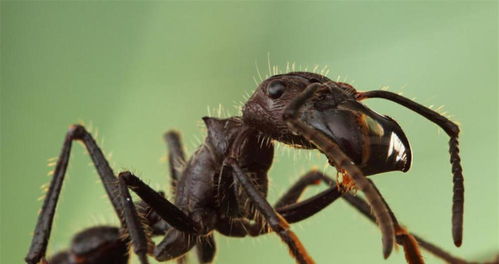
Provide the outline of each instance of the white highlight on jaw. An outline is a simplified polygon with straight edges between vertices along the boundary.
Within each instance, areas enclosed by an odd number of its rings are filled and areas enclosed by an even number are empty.
[[[394,151],[397,153],[396,160],[397,161],[401,161],[406,158],[405,157],[406,149],[404,145],[400,139],[396,134],[392,132],[391,135],[390,139],[388,156],[391,156]]]

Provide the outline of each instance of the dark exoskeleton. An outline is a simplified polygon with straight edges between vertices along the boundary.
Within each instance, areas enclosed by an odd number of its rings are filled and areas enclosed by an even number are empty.
[[[263,81],[244,106],[242,116],[223,119],[203,117],[208,133],[204,143],[187,161],[177,132],[168,132],[165,136],[169,151],[169,161],[175,200],[167,200],[164,194],[151,188],[130,172],[123,172],[116,176],[91,135],[80,125],[72,126],[66,136],[53,178],[38,221],[26,262],[31,264],[45,262],[45,255],[56,206],[70,154],[71,144],[75,139],[83,142],[91,157],[111,202],[121,222],[121,227],[99,226],[86,229],[75,236],[70,248],[53,256],[47,262],[51,264],[64,264],[129,263],[129,243],[142,264],[148,263],[148,255],[159,261],[175,260],[180,263],[185,261],[184,255],[195,247],[200,263],[211,263],[215,255],[214,231],[233,237],[256,236],[274,231],[288,247],[290,253],[297,263],[315,263],[289,225],[310,217],[341,197],[381,228],[384,258],[388,257],[395,242],[403,246],[408,263],[423,263],[418,245],[450,263],[468,263],[446,253],[437,247],[408,232],[399,222],[373,183],[366,176],[395,170],[407,171],[411,164],[411,151],[408,140],[399,125],[389,117],[381,115],[364,106],[360,101],[367,98],[384,98],[400,104],[422,115],[445,130],[450,137],[450,150],[454,187],[452,230],[455,245],[460,246],[462,239],[463,193],[463,180],[458,147],[459,127],[438,113],[401,96],[387,91],[359,92],[346,83],[335,82],[319,74],[304,72],[294,72],[273,76]],[[267,173],[272,164],[275,140],[300,148],[317,149],[327,157],[330,164],[364,194],[365,199],[349,194],[344,184],[339,184],[319,171],[312,171],[302,176],[272,207],[266,199],[268,184]],[[305,200],[299,200],[300,196],[307,187],[323,182],[327,189]],[[134,203],[128,190],[135,192],[142,201]],[[151,236],[164,236],[156,246],[151,240]]]

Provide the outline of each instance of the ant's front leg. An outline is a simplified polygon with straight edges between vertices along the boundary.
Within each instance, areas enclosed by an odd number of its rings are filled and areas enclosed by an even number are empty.
[[[287,205],[275,210],[279,213],[290,223],[301,221],[320,211],[340,197],[347,201],[347,202],[372,222],[377,225],[376,220],[368,203],[363,199],[350,193],[339,190],[335,181],[326,175],[316,171],[311,171],[303,177],[285,194],[284,198],[290,193],[296,193],[296,190],[305,188],[311,184],[305,184],[311,181],[307,180],[308,175],[315,175],[316,179],[320,179],[325,182],[331,187],[327,190],[323,191],[316,195],[302,201]],[[469,263],[463,259],[453,256],[437,246],[425,240],[416,234],[410,233],[399,222],[390,208],[383,199],[388,209],[393,222],[396,233],[396,242],[403,247],[406,259],[408,263],[425,263],[419,250],[419,246],[436,256],[444,260],[449,263],[464,264]],[[242,227],[251,230],[262,230],[256,228],[250,229],[251,225],[248,223],[241,223]],[[379,194],[379,189],[375,189]]]
[[[421,237],[415,234],[411,233],[404,229],[395,217],[394,215],[390,210],[397,233],[397,242],[404,247],[405,254],[407,259],[411,258],[414,259],[416,253],[413,248],[418,246],[417,244],[423,248],[434,255],[444,260],[449,263],[462,264],[470,263],[448,253],[439,247],[425,240]],[[345,193],[341,196],[352,206],[372,222],[377,225],[376,219],[373,215],[370,207],[368,203],[363,199],[349,193]],[[414,245],[414,240],[418,241],[416,245]]]
[[[70,156],[71,147],[74,140],[80,140],[86,147],[95,166],[115,211],[119,216],[122,209],[121,204],[115,194],[118,192],[116,184],[117,180],[104,155],[93,138],[90,133],[86,131],[84,127],[80,125],[72,125],[66,135],[61,152],[56,165],[53,177],[40,214],[38,220],[30,248],[25,260],[27,263],[34,264],[39,263],[41,259],[44,261],[47,246],[51,231],[54,215]]]

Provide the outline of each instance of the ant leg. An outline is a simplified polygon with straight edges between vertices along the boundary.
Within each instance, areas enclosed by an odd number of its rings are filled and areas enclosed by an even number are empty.
[[[316,180],[321,180],[327,183],[332,188],[301,202],[290,204],[286,206],[276,208],[277,212],[281,214],[289,223],[297,222],[306,219],[324,208],[341,196],[348,201],[347,197],[353,197],[357,199],[360,199],[346,192],[340,191],[335,181],[318,171],[312,171],[307,174],[294,185],[291,190],[301,187],[302,191],[306,186],[304,183],[307,175],[313,175]],[[395,216],[392,211],[375,185],[368,179],[371,183],[387,208],[392,218],[396,234],[397,243],[403,246],[408,263],[424,263],[419,249],[415,240],[404,228],[400,226]],[[369,216],[372,217],[371,213]]]
[[[123,204],[123,216],[127,227],[127,231],[130,237],[135,252],[139,257],[141,264],[148,264],[147,256],[148,248],[148,241],[133,202],[128,191],[127,181],[130,182],[130,179],[136,177],[129,172],[123,172],[119,174],[120,194]],[[180,257],[192,248],[197,240],[194,236],[175,230],[170,229],[165,238],[154,250],[154,254],[157,259],[161,261],[176,257]],[[212,235],[209,235],[206,239],[202,238],[202,242],[197,243],[198,247],[203,246],[198,254],[201,263],[210,263],[214,256],[214,243],[209,243],[214,240]],[[135,186],[129,185],[134,190]],[[158,215],[162,215],[159,211]],[[150,207],[154,210],[156,208]]]
[[[383,202],[387,208],[391,216],[394,226],[397,242],[399,244],[403,246],[405,254],[406,261],[410,264],[424,264],[424,261],[420,251],[416,240],[411,234],[407,232],[406,228],[402,227],[399,223],[393,212],[377,188],[372,181],[368,179],[372,184],[380,196]],[[345,193],[351,197],[356,197],[348,193]],[[348,200],[346,194],[344,199],[348,201]]]
[[[426,241],[419,236],[412,233],[407,232],[398,222],[393,215],[393,213],[391,213],[394,219],[394,224],[395,222],[397,230],[402,231],[397,233],[397,241],[403,246],[406,253],[406,259],[408,253],[405,245],[409,246],[414,243],[412,240],[415,239],[420,246],[437,257],[441,258],[449,263],[464,264],[469,262],[453,256],[446,252],[442,249],[435,245],[431,243]],[[344,193],[342,197],[344,199],[351,205],[372,222],[376,225],[376,220],[372,213],[368,204],[365,200],[349,193]]]
[[[441,258],[450,263],[462,264],[469,263],[464,260],[458,258],[451,255],[432,243],[426,241],[420,237],[412,233],[410,233],[399,223],[394,214],[384,199],[382,200],[386,205],[392,218],[396,232],[397,243],[403,246],[406,258],[409,263],[424,263],[424,262],[417,244],[434,255]],[[280,213],[291,223],[303,220],[298,218],[292,218],[296,215],[300,216],[308,214],[303,212],[309,212],[310,204],[315,204],[315,201],[321,201],[328,196],[321,193],[319,194],[299,203],[293,204],[277,210]],[[348,192],[343,192],[340,196],[344,199],[352,206],[371,221],[376,224],[376,219],[373,215],[369,204],[363,199]],[[336,188],[337,185],[335,181],[319,172],[323,176],[320,178],[327,182],[332,188]],[[315,207],[317,212],[329,204],[324,203],[320,206]],[[330,204],[335,200],[330,200]],[[379,194],[379,191],[376,187],[376,190]]]
[[[323,209],[334,201],[340,196],[359,211],[376,225],[376,219],[371,212],[370,206],[361,198],[346,192],[339,191],[335,181],[320,172],[315,172],[315,177],[328,183],[331,189],[322,192],[306,200],[296,203],[287,205],[276,209],[289,223],[294,223],[305,219]],[[381,195],[380,195],[388,209],[393,221],[396,233],[397,243],[403,246],[406,258],[409,263],[425,263],[422,257],[417,243],[422,247],[433,254],[451,263],[463,264],[468,262],[452,256],[438,247],[409,232],[399,223],[391,209]],[[240,223],[244,229],[252,231],[254,236],[255,230],[261,231],[257,234],[263,234],[265,230],[253,227],[248,223]],[[302,179],[292,187],[299,186],[303,189],[307,186],[299,183],[304,181]],[[375,187],[378,194],[379,190]]]
[[[121,200],[123,208],[123,216],[126,226],[125,231],[129,234],[132,246],[133,244],[134,251],[138,257],[141,264],[148,264],[147,254],[148,250],[148,241],[141,222],[136,209],[125,182],[124,179],[129,172],[121,172],[118,177],[119,181],[119,193]]]
[[[321,173],[315,170],[312,170],[307,173],[298,179],[298,181],[294,183],[278,201],[274,204],[274,208],[279,208],[296,203],[307,187],[320,184],[322,180],[327,183],[325,176]]]
[[[290,190],[303,190],[308,186],[307,183],[313,182],[303,179],[311,176],[306,176],[315,174],[314,178],[324,180],[331,188],[303,201],[277,208],[276,211],[284,217],[288,223],[296,223],[309,217],[323,209],[340,197],[344,199],[372,222],[377,225],[376,218],[372,213],[369,204],[363,199],[347,192],[340,191],[334,180],[320,172],[315,172],[311,171],[297,181]],[[437,257],[441,258],[449,263],[466,264],[469,262],[451,255],[435,245],[412,233],[407,232],[398,221],[389,207],[388,208],[397,232],[397,243],[403,246],[406,258],[411,259],[412,263],[424,263],[420,256],[417,244],[413,242],[414,238],[420,246]],[[268,229],[256,224],[241,220],[234,220],[217,226],[217,230],[225,235],[239,237],[243,237],[247,235],[256,236],[268,233]],[[383,198],[383,202],[386,203]]]
[[[136,176],[129,172],[120,173],[120,180],[123,179],[123,182],[133,191],[165,221],[176,229],[185,232],[193,234],[198,234],[201,226],[195,222],[182,211],[170,202],[159,193],[154,190]]]
[[[295,234],[289,229],[289,225],[284,218],[277,213],[275,211],[268,202],[251,182],[251,180],[244,173],[238,165],[236,160],[232,158],[226,158],[224,164],[232,167],[236,180],[243,188],[250,199],[254,204],[256,208],[265,218],[271,227],[288,246],[292,255],[298,263],[305,264],[310,264],[314,262],[305,249]]]
[[[452,218],[452,232],[454,243],[458,248],[462,244],[463,228],[464,195],[464,190],[462,170],[460,162],[458,137],[460,130],[458,126],[447,118],[440,114],[428,108],[409,99],[394,93],[386,91],[374,90],[375,91],[359,92],[356,94],[357,100],[360,100],[368,98],[383,98],[399,104],[423,116],[443,129],[450,136],[449,145],[450,161],[452,165],[453,181],[453,195]]]
[[[365,195],[367,200],[371,206],[380,228],[382,234],[383,254],[386,259],[389,256],[393,248],[395,233],[392,221],[389,212],[375,188],[366,178],[362,172],[355,164],[340,148],[334,141],[323,134],[310,127],[298,118],[298,112],[301,107],[314,93],[322,84],[315,83],[310,85],[296,98],[285,108],[283,118],[287,123],[291,130],[301,135],[311,142],[322,152],[326,155],[330,163],[335,166],[338,170],[345,170],[351,177],[355,184]]]
[[[333,186],[312,197],[302,201],[279,208],[274,210],[289,224],[298,222],[308,218],[320,211],[338,199],[342,195],[342,191],[339,190],[337,186]],[[243,237],[247,235],[256,236],[268,233],[270,230],[260,223],[251,223],[242,219],[222,219],[216,228],[221,233],[228,236],[239,237]]]
[[[173,196],[175,193],[176,185],[181,176],[183,166],[185,162],[185,155],[179,133],[175,131],[168,131],[164,136],[168,149],[168,157],[171,179],[172,177],[172,186]],[[200,240],[196,244],[196,252],[200,263],[211,263],[215,256],[216,250],[216,243],[212,234],[205,237],[200,237]],[[177,261],[178,264],[185,263],[186,261],[186,255],[178,258]]]
[[[322,173],[316,170],[312,170],[299,178],[281,197],[274,205],[275,210],[289,223],[294,223],[305,219],[320,211],[339,198],[342,193],[335,184],[331,184],[329,178]],[[270,230],[260,222],[252,223],[248,221],[241,219],[226,218],[220,220],[216,227],[219,232],[225,235],[235,237],[243,237],[247,235],[256,236],[268,233]],[[324,191],[304,201],[297,203],[298,200],[307,187],[318,184],[322,181],[332,187]]]
[[[45,261],[44,258],[50,234],[56,207],[59,196],[68,164],[70,156],[72,141],[77,140],[82,141],[86,147],[95,166],[115,211],[119,216],[121,211],[121,204],[116,195],[117,191],[116,178],[105,157],[90,133],[88,133],[82,125],[72,125],[66,135],[61,152],[59,156],[51,183],[35,228],[34,234],[30,248],[25,260],[28,263],[35,264],[41,260]]]
[[[196,252],[198,257],[199,263],[212,263],[213,260],[215,256],[216,250],[216,245],[213,234],[209,234],[208,236],[200,237],[200,242],[199,240],[196,244]]]
[[[164,135],[164,139],[167,144],[168,152],[168,159],[170,171],[171,181],[172,179],[171,186],[174,193],[175,191],[176,185],[181,176],[183,166],[185,162],[185,154],[182,145],[179,133],[175,131],[169,131]]]
[[[173,227],[167,231],[164,239],[154,248],[153,253],[155,257],[158,261],[164,261],[182,256],[191,249],[196,243],[198,237],[204,235],[199,231],[203,229],[200,223],[195,222],[182,211],[166,199],[143,182],[138,177],[128,172],[120,173],[120,179],[133,191],[160,217]]]
[[[369,204],[363,199],[347,192],[329,192],[324,194],[327,190],[306,200],[280,208],[276,209],[289,223],[294,223],[305,219],[323,209],[337,199],[331,199],[331,195],[337,198],[341,196],[345,200],[373,223],[376,224],[376,219],[373,215]],[[450,263],[463,264],[468,264],[469,262],[451,255],[432,243],[426,241],[419,236],[412,233],[407,232],[397,220],[390,209],[390,214],[393,218],[393,221],[396,226],[397,234],[397,243],[403,246],[407,258],[409,254],[417,256],[417,246],[410,240],[415,239],[420,246],[434,255]],[[268,233],[268,229],[263,228],[258,225],[238,219],[217,226],[217,230],[223,234],[228,236],[243,237],[247,235],[256,236]],[[322,174],[333,190],[337,188],[336,181]],[[408,263],[425,263],[416,261],[422,261],[417,258]],[[316,209],[311,214],[309,209],[311,205]],[[321,204],[317,207],[317,202]],[[329,202],[321,202],[326,200]]]
[[[295,223],[301,221],[310,217],[323,209],[335,201],[341,196],[343,192],[336,186],[331,186],[331,187],[319,193],[314,196],[299,202],[275,209],[280,214],[290,223]]]
[[[331,188],[337,190],[333,191],[326,190],[306,200],[293,204],[288,205],[275,210],[282,215],[289,223],[294,223],[305,219],[323,209],[331,203],[335,201],[333,197],[337,198],[341,196],[345,200],[371,221],[376,224],[376,218],[372,213],[369,204],[363,199],[347,192],[338,191],[336,181],[317,171],[318,174],[322,174],[320,178],[328,183]],[[410,263],[424,263],[419,252],[418,245],[414,242],[414,238],[420,246],[434,255],[450,263],[465,264],[469,262],[451,255],[432,243],[426,241],[419,236],[408,232],[398,221],[392,211],[388,206],[384,198],[383,201],[387,206],[394,223],[396,232],[397,243],[404,247],[406,257]],[[239,223],[247,230],[256,230],[248,223]],[[235,224],[234,229],[239,228]],[[267,232],[259,232],[262,234]],[[378,193],[379,191],[376,187]]]
[[[180,134],[176,131],[171,130],[164,134],[164,139],[167,145],[168,157],[168,163],[170,171],[171,183],[171,192],[174,198],[176,194],[176,189],[177,183],[181,176],[183,166],[185,162],[185,155],[180,138]],[[183,255],[176,260],[177,264],[182,264],[187,262],[187,255]]]
[[[342,191],[339,190],[337,186],[333,186],[312,197],[297,203],[292,204],[279,208],[275,208],[275,211],[289,224],[298,222],[308,218],[326,207],[338,199],[342,195]],[[261,223],[251,223],[248,221],[241,219],[221,219],[217,225],[216,229],[221,233],[227,236],[238,237],[243,237],[247,235],[253,236],[257,236],[268,233],[270,231],[266,226]]]

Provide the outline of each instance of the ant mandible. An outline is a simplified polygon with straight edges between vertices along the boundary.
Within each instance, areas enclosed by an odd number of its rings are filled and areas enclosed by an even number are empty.
[[[242,116],[223,119],[203,117],[208,133],[204,143],[187,161],[177,132],[168,132],[165,136],[169,149],[169,160],[175,201],[168,201],[161,192],[155,191],[130,172],[122,172],[117,177],[89,132],[82,125],[73,125],[67,132],[49,189],[40,214],[26,262],[31,264],[46,263],[45,254],[57,203],[69,159],[72,142],[79,139],[86,146],[120,222],[122,227],[99,226],[86,229],[75,236],[70,250],[61,252],[48,260],[49,264],[88,263],[128,263],[128,243],[132,245],[142,264],[148,263],[148,254],[160,261],[177,259],[180,263],[187,252],[196,247],[200,263],[210,263],[215,254],[214,230],[231,237],[257,236],[274,231],[287,246],[296,263],[315,263],[289,225],[307,218],[323,209],[341,196],[379,225],[381,231],[383,254],[386,259],[390,254],[395,242],[403,246],[408,263],[423,263],[417,241],[432,252],[420,238],[416,238],[402,227],[374,184],[366,176],[396,170],[407,172],[411,164],[411,149],[405,134],[395,120],[372,111],[359,101],[369,98],[384,98],[406,107],[440,126],[450,137],[450,150],[454,187],[452,214],[452,233],[455,245],[460,246],[462,239],[463,207],[463,179],[459,156],[458,139],[459,129],[457,125],[438,113],[404,97],[387,91],[378,90],[366,92],[356,91],[350,84],[333,81],[323,75],[307,72],[293,72],[272,76],[261,83],[242,109]],[[267,173],[272,164],[274,152],[273,140],[301,148],[319,150],[339,172],[364,194],[366,200],[348,194],[344,185],[335,183],[332,179],[317,171],[308,172],[272,207],[266,199],[268,184]],[[298,201],[305,188],[323,181],[330,187],[307,200]],[[136,193],[142,201],[134,204],[128,190]],[[152,242],[151,236],[165,236],[157,246]]]

